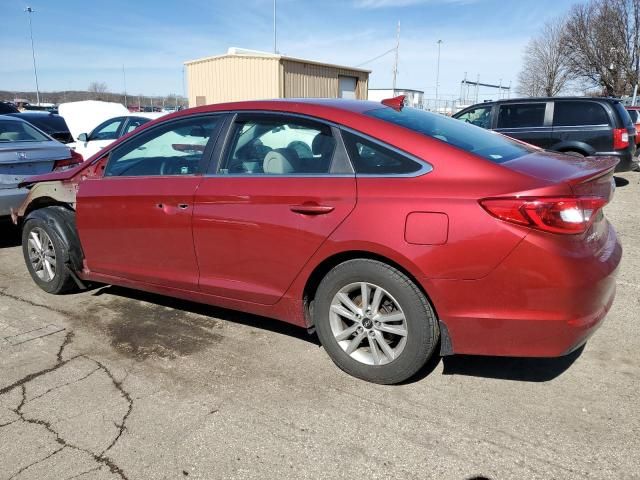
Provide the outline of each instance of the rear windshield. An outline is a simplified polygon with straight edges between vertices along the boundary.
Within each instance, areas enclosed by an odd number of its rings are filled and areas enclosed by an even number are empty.
[[[635,128],[635,124],[632,120],[628,112],[621,103],[616,101],[617,102],[613,102],[614,109],[617,111],[622,121],[622,124],[628,128]]]
[[[496,163],[503,163],[520,157],[535,151],[534,147],[529,147],[499,134],[446,116],[412,108],[404,108],[399,111],[387,107],[366,111],[365,114],[406,128],[444,142],[466,151],[474,154]]]
[[[0,120],[0,143],[21,142],[36,142],[49,141],[50,139],[32,126],[25,122],[10,120]]]
[[[25,120],[44,131],[48,133],[59,132],[67,132],[69,131],[66,123],[63,117],[55,115],[44,115],[40,116],[33,115],[25,118]]]

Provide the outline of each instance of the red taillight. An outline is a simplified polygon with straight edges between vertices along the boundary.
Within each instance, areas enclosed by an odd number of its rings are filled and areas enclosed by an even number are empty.
[[[75,151],[76,150],[71,149],[70,152],[71,155],[69,159],[59,160],[54,163],[54,171],[67,169],[77,165],[84,161],[83,156]]]
[[[628,132],[626,128],[613,129],[613,146],[614,150],[619,150],[626,149],[629,145],[629,136]]]
[[[585,232],[592,224],[598,212],[607,202],[606,198],[596,197],[542,197],[538,198],[499,198],[485,199],[480,201],[481,206],[490,214],[505,221],[549,232],[563,234],[577,234]]]

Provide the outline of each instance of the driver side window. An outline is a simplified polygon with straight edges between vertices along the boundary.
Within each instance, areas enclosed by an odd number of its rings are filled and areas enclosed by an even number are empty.
[[[456,118],[456,119],[487,129],[491,129],[491,111],[492,107],[480,107],[468,111]]]
[[[219,121],[217,117],[208,116],[174,121],[138,135],[112,151],[105,172],[105,176],[174,176],[193,175],[199,173],[201,161],[208,142],[213,138],[218,126]]]
[[[118,138],[118,132],[123,122],[123,118],[115,118],[107,121],[95,128],[93,132],[91,132],[89,140],[93,141],[98,140],[114,140]]]

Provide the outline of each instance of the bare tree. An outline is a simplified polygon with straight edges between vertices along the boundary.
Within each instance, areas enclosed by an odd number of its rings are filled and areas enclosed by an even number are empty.
[[[525,49],[523,63],[523,68],[518,77],[518,93],[529,96],[554,96],[560,94],[565,88],[568,82],[573,78],[568,66],[567,58],[563,49],[564,22],[562,19],[546,23],[538,36],[530,40]]]
[[[102,99],[107,95],[105,95],[108,91],[107,83],[103,82],[98,82],[94,81],[89,84],[88,91],[92,97],[98,99]]]
[[[629,94],[638,80],[640,57],[640,0],[593,0],[586,4],[578,4],[573,6],[567,18],[563,42],[563,47],[572,73],[581,78],[601,87],[606,95],[615,96]]]

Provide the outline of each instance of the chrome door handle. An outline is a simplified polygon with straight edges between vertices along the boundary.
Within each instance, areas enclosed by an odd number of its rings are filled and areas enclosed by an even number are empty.
[[[188,204],[180,203],[182,204],[178,204],[178,208],[182,210],[184,210],[190,207],[189,206]]]

